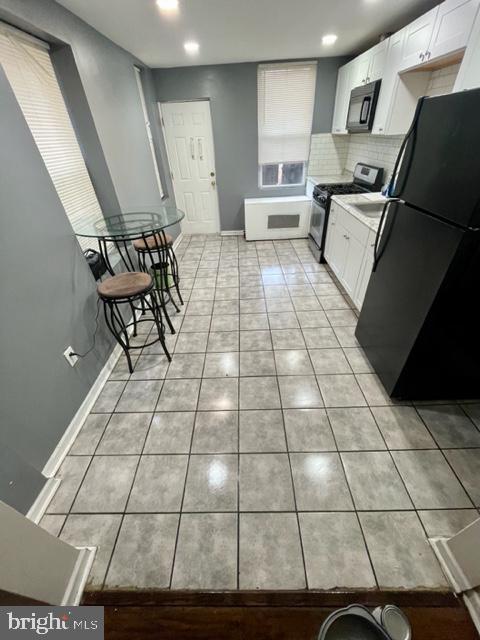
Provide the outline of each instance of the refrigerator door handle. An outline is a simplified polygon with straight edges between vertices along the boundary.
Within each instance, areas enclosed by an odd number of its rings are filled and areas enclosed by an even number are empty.
[[[425,97],[421,97],[417,103],[416,110],[410,127],[402,143],[398,153],[389,183],[387,189],[387,195],[393,198],[399,198],[401,194],[401,190],[403,189],[403,184],[400,189],[396,188],[396,193],[394,193],[395,185],[401,162],[409,139],[416,130],[417,124]],[[405,179],[406,180],[408,173]]]
[[[375,240],[374,247],[374,259],[372,268],[372,272],[375,272],[381,256],[379,252],[379,248],[380,240],[382,233],[389,205],[392,202],[399,201],[398,200],[388,200],[384,205],[381,216]]]

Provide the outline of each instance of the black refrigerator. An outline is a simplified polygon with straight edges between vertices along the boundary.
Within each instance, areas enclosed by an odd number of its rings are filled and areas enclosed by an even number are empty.
[[[401,399],[467,399],[480,397],[480,89],[442,96],[420,99],[413,123],[400,151],[390,186],[391,197],[398,199],[385,205],[377,235],[373,269],[356,330],[356,337],[390,396]]]

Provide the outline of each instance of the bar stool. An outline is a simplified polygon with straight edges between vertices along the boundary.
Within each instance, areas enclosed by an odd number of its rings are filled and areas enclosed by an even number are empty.
[[[178,313],[180,310],[172,294],[171,287],[174,287],[181,305],[184,304],[179,287],[178,263],[173,248],[173,237],[163,231],[147,236],[143,236],[133,241],[133,246],[138,256],[139,267],[142,272],[152,274],[154,279],[154,286],[159,295],[160,304],[165,315],[168,324],[172,333],[176,333],[166,308],[166,305],[170,300]]]
[[[122,348],[126,356],[130,373],[134,373],[130,355],[130,349],[141,349],[159,341],[168,360],[172,360],[165,343],[165,329],[152,277],[148,273],[138,272],[128,272],[112,276],[98,285],[97,292],[104,305],[105,321],[110,331]],[[127,329],[133,326],[133,335],[137,336],[137,324],[141,322],[150,321],[149,317],[137,319],[136,312],[140,307],[143,312],[146,308],[151,312],[159,337],[141,346],[131,346]],[[133,317],[131,322],[126,323],[121,311],[121,305],[128,305]]]

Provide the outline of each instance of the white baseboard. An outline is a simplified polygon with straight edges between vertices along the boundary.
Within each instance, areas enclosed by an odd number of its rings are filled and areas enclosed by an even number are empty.
[[[183,232],[180,232],[180,233],[174,241],[172,247],[174,251],[179,245],[183,238]]]
[[[112,372],[119,357],[123,351],[120,345],[116,345],[106,363],[68,426],[61,439],[42,470],[43,475],[48,478],[53,477],[63,461],[82,427],[101,391],[105,383]]]
[[[39,494],[27,513],[26,517],[36,524],[38,524],[45,513],[46,509],[60,485],[60,479],[52,477],[48,478]]]
[[[96,547],[77,547],[80,551],[80,553],[60,604],[62,606],[75,606],[79,605],[95,556]]]
[[[243,236],[245,232],[243,231],[245,230],[235,230],[231,231],[221,231],[220,234],[222,236]]]

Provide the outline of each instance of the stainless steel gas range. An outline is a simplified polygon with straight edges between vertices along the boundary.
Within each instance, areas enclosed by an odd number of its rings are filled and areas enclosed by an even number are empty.
[[[312,205],[311,222],[309,234],[309,245],[312,252],[316,259],[320,262],[324,262],[323,253],[325,245],[326,235],[331,198],[334,195],[350,194],[379,191],[382,185],[384,169],[361,163],[356,163],[352,182],[344,183],[319,184],[314,187]]]

